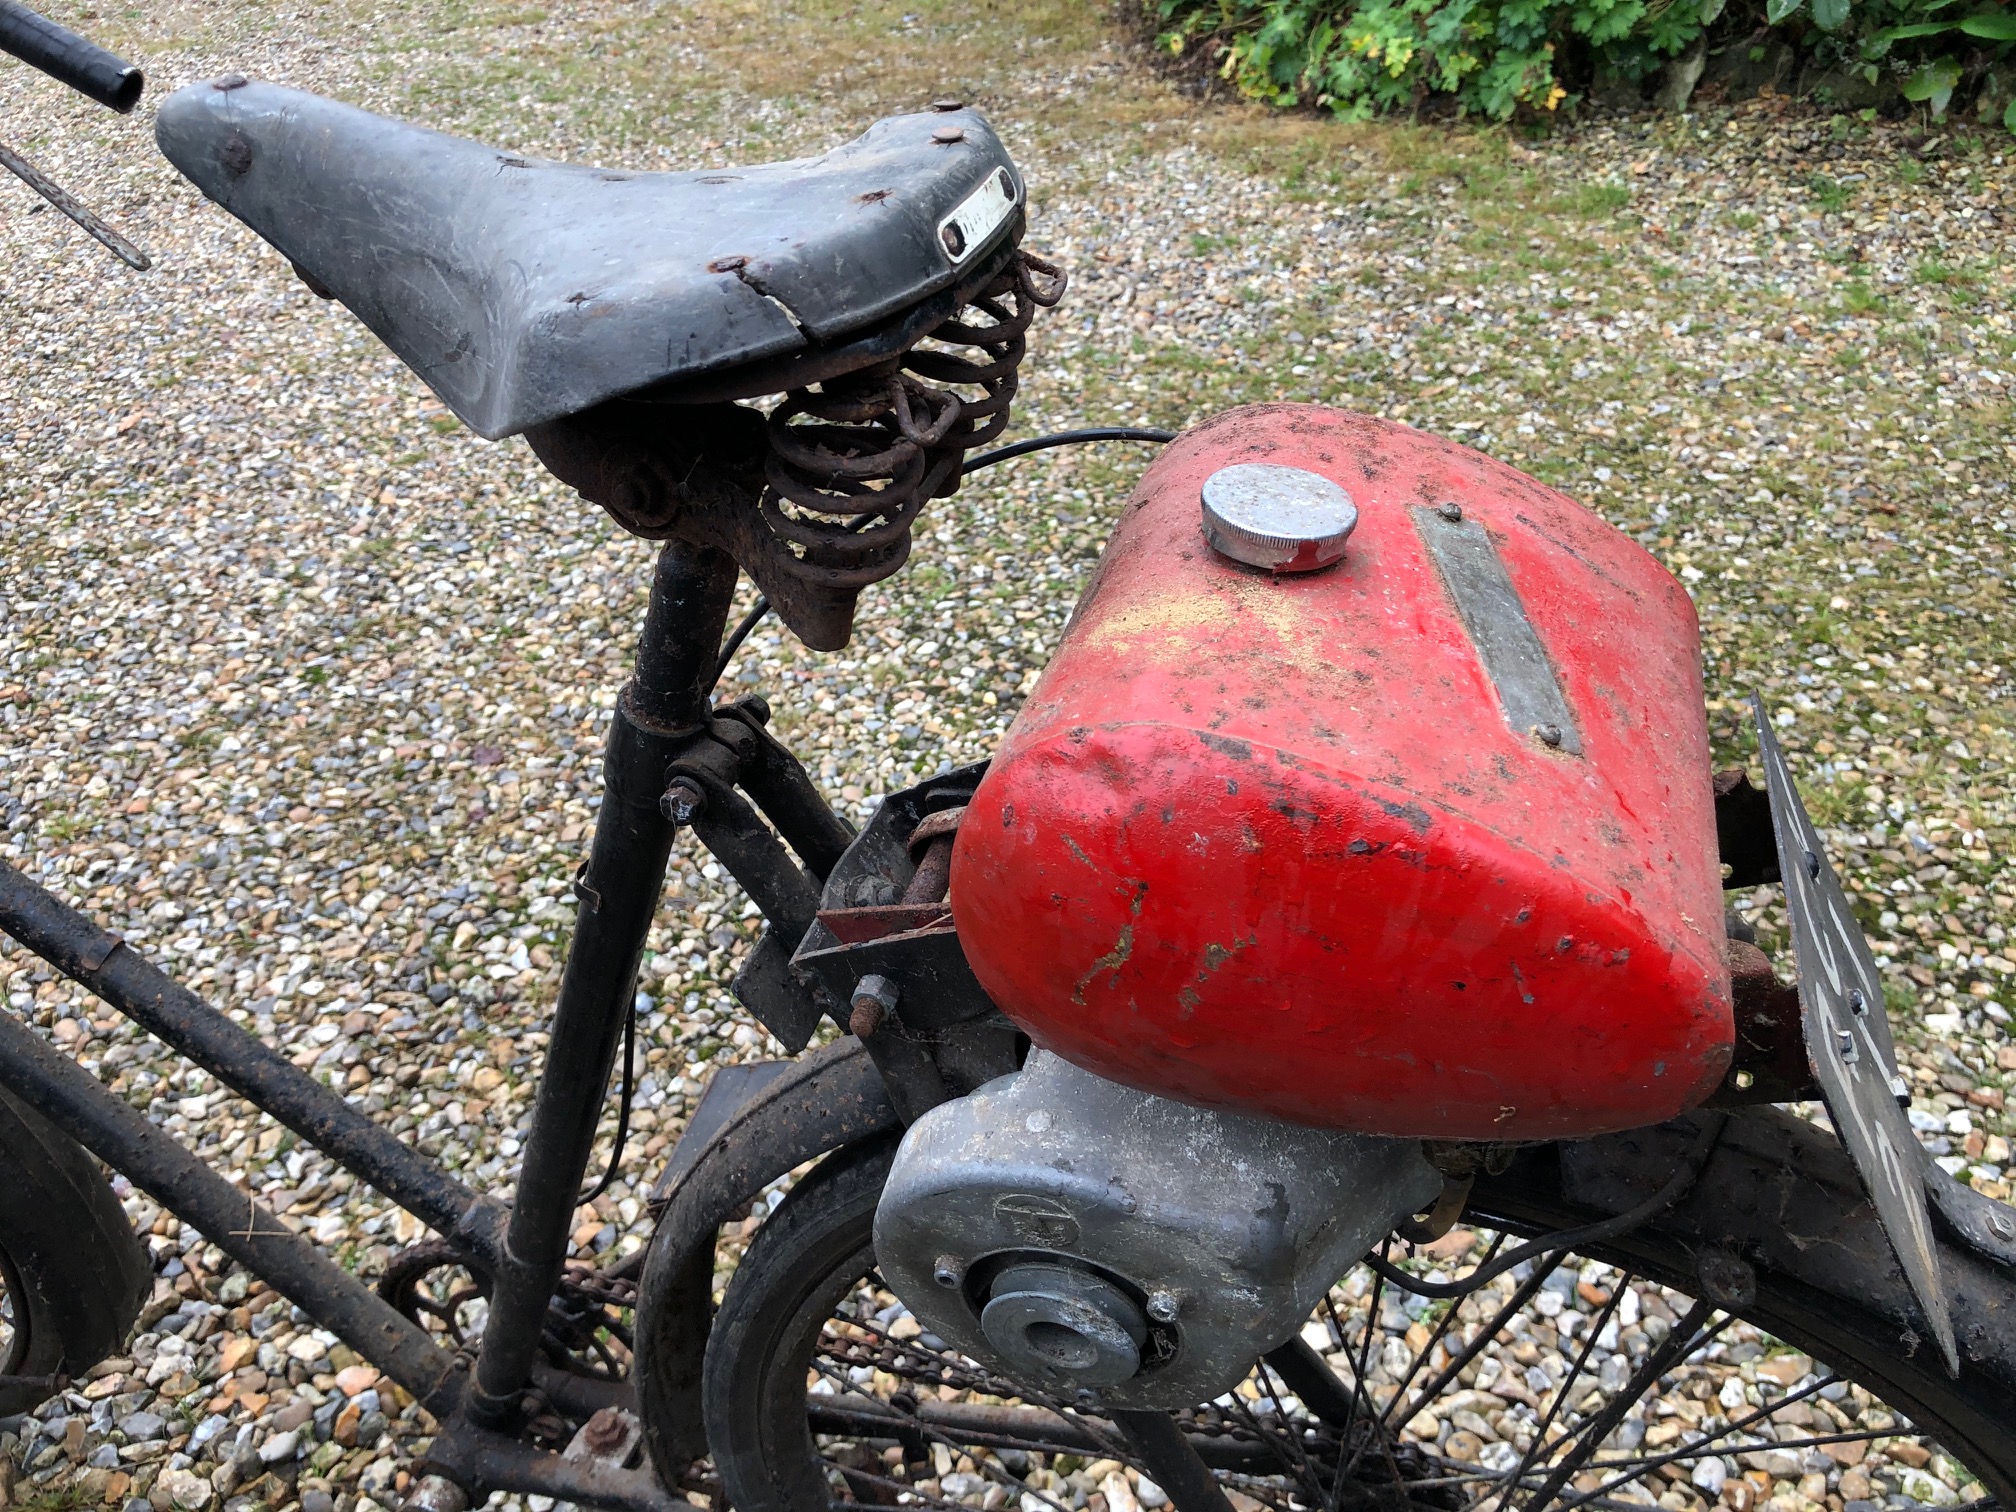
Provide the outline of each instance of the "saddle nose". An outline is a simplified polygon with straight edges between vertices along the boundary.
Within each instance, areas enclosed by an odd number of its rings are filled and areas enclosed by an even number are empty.
[[[495,440],[650,384],[798,352],[901,312],[949,286],[1019,227],[1023,185],[1004,149],[979,113],[961,107],[885,119],[855,141],[813,158],[723,170],[633,173],[527,158],[284,87],[229,77],[180,89],[161,104],[156,127],[160,150],[200,189],[288,257],[311,286],[346,305],[477,433]]]

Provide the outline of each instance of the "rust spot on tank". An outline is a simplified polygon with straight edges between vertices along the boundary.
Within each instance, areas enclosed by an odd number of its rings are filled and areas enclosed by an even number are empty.
[[[1200,731],[1197,736],[1206,746],[1236,760],[1249,761],[1253,760],[1253,749],[1250,742]]]
[[[1075,981],[1072,1002],[1085,1007],[1085,989],[1100,972],[1107,970],[1118,971],[1131,958],[1134,942],[1134,928],[1132,922],[1122,927],[1113,948],[1094,962],[1091,968]],[[1138,894],[1135,912],[1138,914]]]

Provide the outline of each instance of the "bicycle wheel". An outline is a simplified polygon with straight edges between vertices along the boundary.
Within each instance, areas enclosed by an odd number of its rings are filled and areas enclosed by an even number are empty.
[[[1948,1379],[1933,1349],[1899,1349],[1900,1330],[1878,1307],[1898,1278],[1879,1268],[1829,1289],[1760,1257],[1734,1270],[1734,1257],[1708,1254],[1689,1225],[1718,1203],[1747,1203],[1754,1193],[1707,1189],[1709,1175],[1740,1179],[1741,1160],[1706,1173],[1686,1207],[1590,1254],[1532,1261],[1459,1299],[1430,1300],[1397,1286],[1361,1264],[1332,1289],[1299,1338],[1257,1364],[1233,1394],[1175,1416],[1234,1508],[1511,1512],[1660,1506],[1665,1512],[1866,1512],[1887,1495],[1923,1504],[2006,1496],[2016,1482],[2016,1375],[2007,1365],[2016,1281],[1950,1248],[1961,1328],[1978,1346],[1958,1381]],[[879,1141],[831,1157],[796,1186],[752,1241],[719,1310],[704,1364],[706,1420],[717,1474],[738,1512],[805,1512],[809,1507],[904,1503],[924,1507],[1088,1507],[1096,1491],[1110,1512],[1160,1506],[1168,1498],[1105,1419],[1015,1384],[954,1353],[921,1329],[877,1276],[871,1218],[894,1146]],[[1561,1231],[1587,1222],[1547,1149],[1526,1153],[1500,1178],[1479,1182],[1467,1224],[1418,1257],[1390,1265],[1420,1286],[1460,1279],[1512,1237]],[[1739,1127],[1799,1171],[1805,1199],[1838,1207],[1845,1222],[1867,1207],[1830,1136],[1767,1110]],[[1754,1275],[1754,1294],[1727,1309],[1699,1296],[1704,1255],[1728,1275]]]
[[[0,1407],[0,1417],[28,1410],[53,1393],[52,1376],[78,1376],[118,1349],[152,1287],[150,1261],[95,1162],[83,1149],[11,1096],[0,1095],[0,1293]]]

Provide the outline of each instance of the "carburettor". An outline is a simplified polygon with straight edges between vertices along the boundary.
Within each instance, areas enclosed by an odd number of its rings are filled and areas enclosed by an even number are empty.
[[[1015,1379],[1088,1403],[1170,1409],[1208,1400],[1234,1387],[1259,1355],[1291,1338],[1333,1281],[1395,1223],[1434,1204],[1443,1184],[1418,1145],[1191,1106],[1111,1083],[1036,1049],[1022,1070],[927,1112],[906,1133],[877,1212],[874,1238],[882,1273],[902,1299],[939,1337]]]

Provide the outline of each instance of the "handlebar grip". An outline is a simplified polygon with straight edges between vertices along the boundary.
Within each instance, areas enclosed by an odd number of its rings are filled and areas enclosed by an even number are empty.
[[[145,84],[142,70],[14,0],[0,0],[0,48],[92,99],[122,113],[130,112],[138,102]]]

